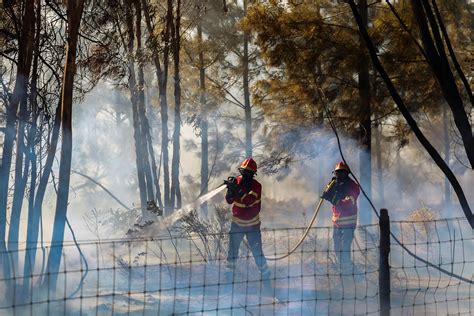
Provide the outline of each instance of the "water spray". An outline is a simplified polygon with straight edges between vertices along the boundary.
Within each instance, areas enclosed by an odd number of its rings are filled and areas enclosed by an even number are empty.
[[[227,187],[225,183],[207,193],[199,197],[194,201],[175,211],[173,214],[162,221],[162,225],[169,226],[173,225],[173,224],[184,216],[185,216],[205,202],[206,202],[216,195],[222,191]]]

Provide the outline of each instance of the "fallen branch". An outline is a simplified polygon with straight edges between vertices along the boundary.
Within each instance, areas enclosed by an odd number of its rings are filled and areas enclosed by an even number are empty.
[[[128,207],[121,201],[110,191],[103,185],[94,179],[87,175],[77,171],[73,170],[71,170],[71,172],[82,176],[83,177],[89,180],[101,188],[107,193],[116,201],[127,210],[129,211],[133,211],[132,209]]]

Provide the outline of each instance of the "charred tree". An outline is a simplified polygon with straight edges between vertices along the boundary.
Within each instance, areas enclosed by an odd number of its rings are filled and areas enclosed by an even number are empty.
[[[444,159],[449,168],[450,162],[450,151],[449,128],[449,119],[446,106],[443,103],[442,108],[443,133]],[[447,178],[445,178],[444,183],[444,208],[448,210],[451,206],[451,191],[450,184]]]
[[[382,150],[381,146],[382,126],[379,124],[377,124],[375,134],[375,140],[377,168],[377,188],[379,199],[379,205],[384,206],[385,204],[384,186],[383,175],[383,171]]]
[[[142,34],[141,30],[142,14],[140,0],[134,1],[136,17],[136,28],[135,26],[137,44],[136,51],[136,56],[138,60],[138,84],[136,88],[137,98],[136,96],[137,108],[139,117],[141,149],[141,153],[147,194],[147,201],[154,200],[153,179],[150,163],[149,148],[148,141],[152,139],[148,139],[149,131],[149,123],[146,115],[145,102],[145,95],[144,91],[145,87],[144,72],[143,68],[144,64],[142,46]]]
[[[162,35],[163,46],[162,50],[159,46],[157,38],[155,34],[150,14],[150,8],[146,0],[142,0],[142,5],[149,38],[149,43],[158,83],[161,123],[162,132],[161,135],[161,161],[163,168],[163,196],[164,208],[166,213],[170,213],[170,178],[168,142],[169,144],[168,121],[168,111],[167,88],[169,61],[170,47],[170,33],[173,22],[173,9],[172,0],[167,0],[167,13],[164,19],[165,23]],[[159,57],[162,56],[162,64]]]
[[[202,44],[203,40],[202,31],[202,22],[200,21],[197,27],[197,35],[199,54],[198,52],[199,66],[199,93],[201,109],[200,129],[201,145],[201,161],[200,176],[201,178],[200,193],[204,194],[208,192],[209,162],[209,143],[208,122],[208,118],[206,96],[206,88],[205,73],[204,54]],[[208,216],[208,208],[207,201],[201,205],[201,209],[204,215]]]
[[[34,24],[35,18],[34,1],[26,1],[22,21],[22,27],[19,39],[19,48],[15,86],[9,104],[6,110],[6,119],[5,134],[3,143],[2,160],[0,168],[0,253],[5,254],[6,248],[5,240],[6,234],[6,220],[10,172],[17,126],[17,114],[20,102],[26,98],[34,44]],[[9,260],[4,260],[6,269],[5,274],[8,275]]]
[[[172,33],[173,35],[173,49],[174,71],[174,98],[175,102],[174,117],[173,150],[172,167],[171,199],[171,208],[181,208],[181,194],[179,178],[180,158],[180,139],[181,117],[181,99],[180,68],[180,50],[181,46],[180,42],[181,4],[181,0],[177,0],[176,16],[174,21],[174,25]]]
[[[76,71],[76,60],[77,44],[80,24],[82,17],[84,4],[84,0],[67,1],[67,42],[66,61],[64,71],[64,77],[62,89],[61,116],[61,123],[62,143],[59,170],[59,175],[57,199],[50,253],[49,252],[47,267],[47,277],[42,281],[43,288],[47,287],[49,291],[55,292],[61,260],[68,202],[71,168],[72,146],[72,110],[74,79]]]
[[[34,270],[36,258],[36,246],[38,242],[38,237],[43,203],[53,164],[56,153],[59,138],[61,123],[61,103],[62,97],[60,97],[60,101],[57,107],[54,122],[52,127],[47,156],[34,198],[33,209],[29,208],[28,214],[27,231],[27,238],[26,242],[28,250],[25,253],[25,259],[24,274],[25,278],[23,282],[23,293],[26,293],[29,287],[30,278],[28,276],[32,274]]]
[[[30,167],[31,165],[31,178],[30,191],[29,204],[29,208],[32,209],[35,185],[36,181],[36,163],[34,142],[36,136],[37,126],[38,110],[36,104],[38,73],[38,64],[40,44],[41,12],[41,6],[39,1],[35,1],[36,5],[34,24],[34,44],[32,54],[32,63],[30,93],[25,93],[22,97],[18,116],[19,120],[17,131],[17,151],[15,165],[15,181],[13,198],[8,239],[8,248],[15,271],[19,271],[19,255],[18,251],[20,218]],[[28,138],[26,134],[27,126],[31,126],[28,130]],[[27,124],[30,119],[31,124]],[[31,112],[31,119],[29,114]]]
[[[243,84],[244,101],[245,123],[245,145],[246,157],[251,157],[253,153],[252,136],[252,109],[250,101],[249,74],[249,43],[250,35],[248,31],[244,31],[243,38],[243,49],[242,62],[243,78],[242,76]],[[247,13],[248,0],[243,0],[244,17]]]
[[[359,34],[359,42],[360,52],[358,68],[358,81],[359,103],[360,118],[359,125],[359,145],[361,146],[359,154],[359,167],[361,184],[369,198],[371,200],[372,184],[372,160],[371,156],[372,148],[371,143],[372,139],[371,120],[371,105],[370,88],[369,65],[368,57],[364,48],[364,38]],[[360,222],[364,224],[371,224],[372,212],[369,202],[364,196],[359,200],[360,208]],[[367,0],[359,0],[357,6],[364,27],[368,28],[368,11]]]
[[[134,52],[134,46],[135,36],[132,12],[132,5],[130,2],[126,2],[127,6],[125,7],[126,23],[128,39],[127,47],[128,51],[128,69],[129,73],[128,86],[130,93],[130,97],[132,108],[132,118],[133,124],[136,162],[140,202],[142,213],[143,215],[146,211],[147,199],[147,190],[145,176],[145,171],[143,155],[143,149],[141,127],[139,116],[138,102],[138,90],[135,71]]]
[[[13,196],[8,237],[8,251],[10,255],[12,265],[14,266],[15,271],[17,271],[18,265],[18,252],[19,234],[20,218],[29,172],[30,162],[26,153],[27,148],[25,143],[26,139],[25,135],[26,123],[28,119],[28,102],[27,93],[23,94],[18,115],[16,150],[15,167],[15,172]]]
[[[29,99],[30,107],[32,115],[27,144],[27,152],[24,154],[28,157],[27,159],[31,164],[30,189],[28,199],[28,224],[30,224],[30,217],[35,218],[34,209],[34,202],[37,177],[37,165],[38,161],[36,153],[36,146],[37,140],[39,111],[37,101],[38,69],[38,63],[40,51],[40,40],[41,18],[41,7],[39,1],[37,1],[38,4],[36,8],[36,27],[34,53],[32,72],[31,89]],[[32,273],[31,267],[34,266],[34,262],[30,262],[30,255],[31,251],[35,251],[36,244],[30,244],[26,243],[26,248],[24,264],[23,295],[26,295]],[[27,235],[30,228],[28,225],[27,230]]]

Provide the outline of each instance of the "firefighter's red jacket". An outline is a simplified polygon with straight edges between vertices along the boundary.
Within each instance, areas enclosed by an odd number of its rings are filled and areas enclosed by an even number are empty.
[[[332,220],[333,224],[338,227],[355,227],[357,223],[357,214],[358,210],[357,205],[357,199],[360,192],[359,185],[349,178],[347,178],[341,183],[335,185],[335,189],[341,192],[341,196],[339,200],[332,207],[332,213],[333,211]]]
[[[228,204],[233,204],[232,211],[232,221],[240,226],[251,226],[259,224],[260,222],[259,214],[261,209],[261,195],[262,187],[260,183],[256,180],[252,178],[251,184],[249,188],[242,184],[242,176],[238,176],[236,179],[237,185],[243,190],[244,194],[240,197],[226,196],[226,200]]]

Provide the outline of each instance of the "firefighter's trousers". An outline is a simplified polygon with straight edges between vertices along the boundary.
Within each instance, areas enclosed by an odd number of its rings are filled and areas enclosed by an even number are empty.
[[[233,271],[235,268],[235,263],[239,256],[239,248],[244,237],[246,237],[248,243],[256,264],[260,271],[264,280],[270,278],[270,271],[267,264],[264,254],[263,254],[261,237],[260,224],[255,225],[247,227],[240,226],[232,221],[231,226],[229,234],[229,244],[227,260],[227,267]]]
[[[333,232],[334,250],[339,264],[343,265],[346,264],[352,264],[351,255],[352,243],[354,236],[355,227],[341,227],[333,226]]]

